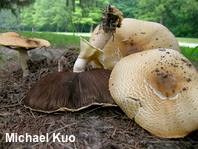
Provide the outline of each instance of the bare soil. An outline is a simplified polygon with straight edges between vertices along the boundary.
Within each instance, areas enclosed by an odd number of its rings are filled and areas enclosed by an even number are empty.
[[[92,149],[105,148],[120,149],[137,148],[176,149],[191,149],[198,148],[198,130],[183,138],[173,139],[162,138],[151,134],[142,128],[132,120],[125,115],[119,107],[108,107],[92,106],[78,112],[57,112],[49,114],[31,111],[23,106],[23,100],[31,86],[41,78],[52,72],[56,72],[58,66],[56,60],[45,59],[30,61],[29,63],[32,72],[30,76],[23,78],[22,75],[22,71],[21,67],[17,61],[10,58],[6,60],[12,64],[0,68],[0,111],[0,148],[63,148]],[[30,135],[37,135],[39,136],[49,134],[49,142],[6,142],[6,133],[16,133],[19,135],[24,135],[27,133]],[[75,142],[58,142],[57,140],[53,143],[53,134],[59,134],[64,135],[75,135]],[[74,53],[75,56],[71,56],[69,60],[70,64],[75,61],[76,54]],[[58,49],[60,52],[66,51]]]

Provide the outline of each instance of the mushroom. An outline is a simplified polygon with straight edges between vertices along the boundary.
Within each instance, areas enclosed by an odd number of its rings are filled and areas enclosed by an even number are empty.
[[[63,67],[62,72],[57,72],[49,74],[38,81],[32,87],[28,92],[24,100],[24,106],[32,110],[44,112],[48,113],[52,112],[61,111],[71,111],[73,112],[81,110],[88,107],[92,105],[113,106],[117,106],[111,96],[108,87],[108,82],[111,71],[99,68],[91,69],[91,70],[79,73],[70,72],[67,67]],[[67,62],[63,59],[64,63]]]
[[[119,61],[115,66],[112,71],[109,82],[110,93],[115,101],[126,114],[129,118],[133,119],[142,127],[151,133],[166,138],[174,138],[183,137],[194,131],[198,128],[198,73],[189,60],[177,51],[170,49],[160,48],[158,49],[154,49],[133,54],[126,57]]]
[[[20,59],[24,77],[28,75],[29,73],[29,69],[27,63],[28,59],[29,60],[27,52],[29,50],[31,50],[35,48],[42,47],[49,47],[50,45],[51,44],[47,41],[43,39],[32,38],[28,38],[21,36],[18,34],[14,32],[8,32],[0,35],[0,45],[13,49],[19,51]]]
[[[58,64],[58,72],[71,72],[71,67],[67,60],[67,57],[66,59],[63,55],[60,59],[59,57]]]
[[[164,26],[158,23],[145,21],[138,20],[130,18],[124,18],[122,22],[122,26],[121,27],[116,29],[116,32],[112,38],[108,42],[102,50],[104,55],[99,57],[99,60],[103,62],[105,68],[108,69],[112,70],[116,63],[121,59],[126,56],[134,53],[151,49],[162,48],[168,48],[176,50],[180,52],[180,48],[177,40],[173,34]],[[89,41],[91,41],[98,35],[99,24],[95,29],[90,38]],[[93,62],[92,61],[92,65],[95,69],[99,67]]]
[[[81,51],[75,63],[74,67],[73,72],[81,72],[85,71],[86,65],[87,65],[89,61],[94,61],[98,68],[102,68],[104,67],[102,61],[98,59],[102,54],[103,56],[101,49],[105,48],[104,47],[113,35],[114,34],[117,27],[119,28],[121,26],[122,18],[123,13],[119,11],[115,7],[110,4],[104,9],[103,14],[98,30],[97,35],[89,42],[83,39],[81,39]]]
[[[95,62],[99,67],[99,68],[103,68],[103,64],[99,61],[98,57],[99,57],[100,54],[101,56],[102,51],[99,49],[93,46],[88,42],[85,39],[81,38],[80,39],[80,43],[81,51],[74,65],[73,72],[81,72],[85,71],[87,65],[90,60],[91,62],[91,60]]]

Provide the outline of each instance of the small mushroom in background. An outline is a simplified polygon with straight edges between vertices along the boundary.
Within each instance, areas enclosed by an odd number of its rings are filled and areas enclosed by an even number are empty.
[[[71,72],[71,67],[67,60],[67,57],[66,59],[63,55],[60,59],[59,57],[58,64],[58,72]]]
[[[112,70],[115,65],[119,62],[119,60],[126,56],[134,53],[143,51],[151,49],[164,48],[173,49],[180,52],[180,48],[177,40],[175,36],[164,26],[158,23],[145,21],[138,20],[130,18],[124,18],[122,22],[122,26],[121,27],[116,29],[116,31],[114,35],[108,42],[105,46],[105,47],[101,49],[103,51],[103,55],[99,57],[99,60],[103,63],[105,68],[108,69]],[[98,32],[98,30],[100,26],[98,25],[95,29],[90,38],[89,41],[91,41],[97,36]],[[95,63],[96,62],[92,62],[92,66],[95,68],[99,68],[98,67]]]
[[[183,137],[198,129],[198,73],[190,61],[177,51],[169,49],[160,48],[141,52],[130,55],[120,60],[118,64],[116,64],[112,71],[109,82],[110,92],[113,98],[129,118],[133,119],[142,127],[151,133],[166,138],[174,138]]]
[[[97,35],[88,42],[85,40],[81,38],[81,51],[75,63],[73,70],[73,72],[81,72],[85,71],[86,65],[87,65],[89,61],[94,61],[94,62],[98,67],[99,68],[104,68],[103,63],[99,57],[100,57],[104,54],[102,54],[102,50],[107,43],[113,35],[115,32],[116,28],[118,28],[121,26],[123,17],[122,18],[123,13],[110,4],[104,9],[103,14],[98,30]]]
[[[110,94],[108,86],[108,82],[110,75],[111,71],[103,69],[98,68],[83,72],[79,73],[75,73],[70,71],[66,58],[62,57],[59,61],[59,72],[49,74],[38,81],[32,87],[27,94],[24,100],[24,105],[31,110],[45,112],[47,113],[59,111],[71,111],[73,112],[81,110],[88,107],[92,105],[113,106],[117,106],[115,102],[112,98]]]
[[[27,51],[40,47],[50,47],[50,43],[47,40],[34,38],[28,38],[21,36],[18,34],[14,32],[8,32],[0,35],[0,45],[4,46],[11,49],[16,50],[19,52],[20,59],[24,77],[29,75],[29,69],[27,63],[28,59],[29,60],[28,56]]]

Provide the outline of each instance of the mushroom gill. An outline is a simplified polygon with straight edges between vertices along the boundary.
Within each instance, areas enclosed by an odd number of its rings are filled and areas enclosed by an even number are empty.
[[[49,74],[38,81],[32,87],[28,92],[24,101],[25,107],[32,109],[32,110],[46,112],[48,113],[58,111],[70,111],[74,112],[88,107],[92,105],[113,106],[117,106],[116,105],[110,94],[108,87],[108,82],[111,72],[108,70],[98,68],[83,72],[79,73],[74,73],[65,68],[62,70],[66,70],[66,72],[57,72]]]

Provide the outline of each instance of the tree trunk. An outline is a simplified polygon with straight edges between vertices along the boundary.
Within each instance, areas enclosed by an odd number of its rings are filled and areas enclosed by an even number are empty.
[[[57,27],[56,32],[59,32],[59,27],[57,23]]]
[[[164,16],[162,11],[161,15],[160,24],[164,25],[163,24],[164,20]]]
[[[78,32],[80,32],[80,22],[78,25]]]
[[[90,33],[94,32],[93,31],[93,24],[91,24],[90,29]]]
[[[75,0],[72,0],[73,10],[74,13],[75,11]]]
[[[49,25],[47,25],[47,32],[49,32]]]

